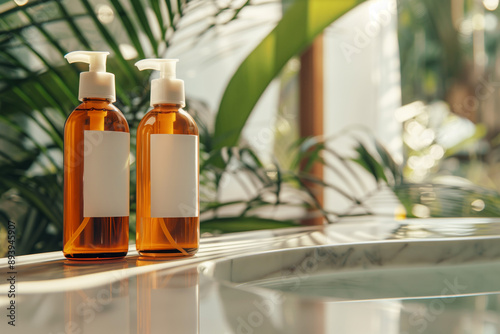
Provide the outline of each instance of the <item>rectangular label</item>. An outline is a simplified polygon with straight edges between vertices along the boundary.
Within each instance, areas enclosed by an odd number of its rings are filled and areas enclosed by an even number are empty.
[[[123,132],[84,130],[84,158],[83,189],[84,197],[83,201],[84,217],[116,217],[129,216],[129,163],[130,141],[130,134]]]
[[[198,136],[194,135],[162,134],[152,134],[150,154],[151,160],[151,217],[156,218],[191,217],[198,217]]]

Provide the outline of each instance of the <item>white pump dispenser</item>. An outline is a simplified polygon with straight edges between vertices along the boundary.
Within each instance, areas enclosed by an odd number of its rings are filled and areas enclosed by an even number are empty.
[[[80,72],[79,95],[78,99],[82,102],[84,98],[104,98],[114,102],[116,101],[115,92],[115,75],[106,71],[106,58],[109,52],[81,51],[74,51],[65,55],[65,57],[69,63],[81,62],[89,64],[89,72]]]
[[[139,61],[135,65],[140,71],[147,69],[160,71],[160,78],[152,80],[151,85],[151,106],[162,104],[177,104],[183,107],[185,106],[184,81],[176,78],[176,63],[179,59],[144,59]]]

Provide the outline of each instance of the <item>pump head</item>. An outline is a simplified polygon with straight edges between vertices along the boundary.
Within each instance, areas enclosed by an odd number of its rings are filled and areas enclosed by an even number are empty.
[[[144,59],[139,61],[135,64],[140,71],[148,69],[160,71],[160,77],[157,79],[153,79],[151,83],[151,106],[162,104],[178,104],[182,107],[185,107],[184,81],[176,78],[176,64],[179,59]]]
[[[81,62],[89,64],[89,71],[80,73],[79,95],[79,99],[81,102],[85,98],[104,98],[114,102],[116,101],[115,92],[115,79],[114,74],[106,72],[106,58],[109,52],[81,51],[74,51],[65,55],[65,57],[69,63]]]

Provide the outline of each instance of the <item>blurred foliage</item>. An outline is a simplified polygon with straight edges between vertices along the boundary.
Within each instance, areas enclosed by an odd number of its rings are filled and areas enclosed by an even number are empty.
[[[381,144],[374,140],[375,149],[373,153],[367,146],[360,142],[356,150],[358,155],[355,160],[378,181],[388,186],[393,190],[400,202],[404,207],[406,217],[413,218],[444,217],[500,217],[500,194],[494,190],[490,190],[470,184],[457,186],[435,183],[422,183],[408,182],[403,176],[403,168],[396,163],[388,152]]]
[[[445,100],[450,87],[457,81],[461,80],[466,74],[465,58],[459,40],[459,35],[453,24],[451,5],[453,1],[444,1],[423,0],[419,1],[405,0],[399,0],[398,4],[399,20],[398,24],[401,65],[403,105],[417,100],[432,101],[437,99]]]
[[[399,37],[403,104],[416,110],[411,117],[404,119],[404,132],[405,151],[408,163],[405,169],[405,177],[414,182],[442,182],[446,178],[448,184],[468,183],[500,191],[500,148],[497,141],[500,125],[498,114],[500,103],[499,80],[500,42],[498,38],[500,29],[498,3],[470,0],[444,2],[428,0],[399,0]]]
[[[372,215],[371,207],[368,203],[370,198],[378,196],[385,188],[389,188],[396,196],[398,202],[402,205],[403,209],[396,207],[390,217],[426,218],[433,217],[500,217],[500,195],[497,191],[477,186],[469,182],[457,185],[435,182],[412,182],[403,176],[404,166],[396,162],[388,151],[376,138],[371,135],[369,129],[360,129],[366,136],[362,140],[358,133],[350,129],[345,133],[340,134],[340,137],[350,138],[354,143],[354,156],[340,156],[334,149],[337,137],[327,138],[312,138],[302,139],[299,144],[298,165],[304,161],[311,163],[318,162],[323,164],[326,169],[335,169],[335,173],[345,181],[351,176],[355,180],[360,182],[373,181],[375,185],[374,189],[364,192],[361,197],[355,195],[354,185],[349,186],[350,192],[321,180],[313,180],[326,189],[335,189],[337,193],[358,206],[351,208],[347,215]],[[328,212],[322,211],[326,218],[331,222],[346,214],[340,212]],[[325,157],[334,155],[338,163],[334,164]],[[353,164],[360,166],[367,174],[361,173],[354,168]],[[303,179],[310,180],[310,176]]]

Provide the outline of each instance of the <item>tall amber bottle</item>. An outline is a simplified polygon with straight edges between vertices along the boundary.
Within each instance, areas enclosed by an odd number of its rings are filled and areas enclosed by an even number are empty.
[[[136,215],[136,248],[142,256],[157,257],[178,257],[195,255],[199,246],[199,232],[198,153],[198,128],[192,117],[181,108],[185,105],[183,81],[175,78],[175,60],[159,59],[145,59],[135,64],[140,70],[151,69],[160,71],[160,78],[152,81],[151,94],[151,109],[140,122],[137,132],[137,192]]]
[[[107,52],[93,52],[75,51],[65,56],[69,62],[84,62],[90,64],[89,72],[81,72],[79,98],[83,102],[71,113],[66,122],[64,132],[64,212],[63,253],[68,259],[81,260],[107,259],[124,257],[128,252],[129,206],[129,162],[130,140],[129,128],[125,117],[112,103],[115,99],[114,74],[104,72]]]

